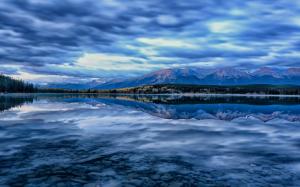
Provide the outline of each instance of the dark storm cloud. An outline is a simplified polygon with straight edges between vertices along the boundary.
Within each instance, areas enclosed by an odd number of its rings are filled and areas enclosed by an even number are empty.
[[[286,66],[299,66],[299,58],[296,54],[299,50],[300,30],[300,3],[292,0],[276,0],[271,3],[266,0],[240,1],[236,0],[229,1],[219,0],[197,0],[193,1],[175,0],[171,1],[155,0],[101,0],[97,1],[87,0],[54,0],[50,1],[32,0],[2,0],[0,4],[0,58],[1,72],[8,74],[16,74],[17,72],[3,70],[7,66],[20,67],[15,71],[37,74],[79,77],[102,77],[134,75],[138,73],[137,63],[148,63],[142,73],[163,67],[170,67],[176,65],[188,65],[208,59],[213,61],[216,57],[220,63],[231,65],[236,65],[243,61],[251,63],[250,67],[256,67],[262,64],[281,67]],[[111,66],[120,66],[119,71],[111,70],[116,68],[107,67],[103,68],[101,64],[104,60],[109,61],[108,55],[112,55]],[[91,58],[83,59],[80,65],[77,60],[92,53],[104,54],[90,63]],[[92,69],[91,67],[96,62],[100,63]],[[125,57],[131,57],[132,61],[128,61]],[[130,62],[134,65],[130,72]],[[128,64],[126,69],[121,69],[125,67],[124,63]],[[230,47],[215,47],[218,45]]]

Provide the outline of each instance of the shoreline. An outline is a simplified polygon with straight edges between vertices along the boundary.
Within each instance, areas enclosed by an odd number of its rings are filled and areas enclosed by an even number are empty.
[[[68,95],[72,94],[77,95],[111,95],[120,96],[124,95],[137,96],[176,96],[195,97],[205,97],[209,96],[222,97],[274,97],[293,98],[300,98],[300,95],[285,95],[265,94],[232,94],[230,93],[226,94],[210,93],[212,94],[202,93],[171,93],[151,94],[147,94],[127,93],[71,93],[65,92],[67,93],[0,93],[0,96],[9,96],[28,95],[64,95],[68,94]]]

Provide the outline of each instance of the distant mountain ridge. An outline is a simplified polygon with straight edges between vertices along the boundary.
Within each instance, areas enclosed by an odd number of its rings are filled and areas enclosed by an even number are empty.
[[[113,89],[130,87],[134,87],[146,85],[165,84],[185,84],[208,85],[236,85],[259,84],[264,84],[281,85],[285,84],[296,85],[300,85],[300,68],[290,68],[282,70],[266,67],[261,68],[251,72],[237,68],[231,68],[231,67],[212,69],[206,69],[195,67],[187,67],[183,68],[165,69],[147,74],[139,77],[122,80],[115,80],[104,83],[97,86],[92,89]]]
[[[85,90],[93,88],[99,85],[104,83],[104,81],[99,81],[95,80],[90,82],[84,83],[49,83],[45,85],[41,85],[39,88],[55,89],[59,89],[74,90]]]

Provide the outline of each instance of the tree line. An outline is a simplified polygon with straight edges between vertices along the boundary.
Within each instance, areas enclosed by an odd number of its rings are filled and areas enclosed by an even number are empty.
[[[104,90],[97,90],[93,89],[81,90],[56,89],[38,88],[31,83],[27,83],[21,80],[17,80],[4,75],[0,75],[0,93],[64,93],[83,93],[100,94],[98,93],[107,94],[175,94],[188,93],[215,94],[256,94],[279,95],[300,95],[300,86],[290,85],[237,85],[233,86],[205,85],[195,85],[173,84],[149,85],[142,86],[138,87],[118,89]]]
[[[33,84],[27,83],[21,80],[14,79],[4,75],[0,75],[0,93],[9,93],[7,92],[14,93],[30,93],[37,92],[37,89]]]
[[[137,87],[130,88],[118,89],[103,91],[108,93],[135,94],[179,94],[184,93],[199,94],[197,93],[204,94],[253,94],[276,95],[300,95],[300,86],[290,85],[236,85],[232,86],[204,85],[194,85],[167,84],[163,85],[149,85]]]

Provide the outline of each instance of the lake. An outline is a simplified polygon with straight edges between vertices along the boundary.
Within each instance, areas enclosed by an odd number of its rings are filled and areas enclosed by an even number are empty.
[[[182,96],[112,95],[48,94],[26,95],[17,94],[13,95],[0,95],[0,186],[170,186],[174,187],[181,186],[300,186],[300,98],[294,97],[245,97],[223,96]]]

